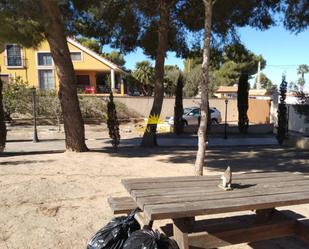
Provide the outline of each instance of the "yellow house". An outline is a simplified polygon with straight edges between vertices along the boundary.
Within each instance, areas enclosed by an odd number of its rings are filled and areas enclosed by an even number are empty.
[[[0,77],[3,81],[8,82],[13,78],[20,76],[23,80],[28,82],[30,85],[42,90],[57,89],[59,85],[54,63],[52,59],[48,42],[44,41],[37,50],[24,48],[16,44],[7,44],[1,47],[0,48]],[[77,80],[77,86],[80,91],[85,92],[108,93],[111,90],[117,93],[124,94],[124,85],[122,77],[125,73],[120,67],[91,50],[83,46],[75,40],[68,38],[67,40]]]

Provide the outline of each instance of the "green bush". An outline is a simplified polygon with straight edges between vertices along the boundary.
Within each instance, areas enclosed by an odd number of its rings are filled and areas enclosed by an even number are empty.
[[[3,101],[5,114],[10,119],[13,117],[24,118],[25,114],[28,118],[32,118],[32,93],[27,82],[25,82],[19,77],[18,77],[10,83],[4,85],[3,94]],[[53,90],[47,91],[41,91],[37,90],[37,106],[36,110],[39,121],[44,120],[52,123],[56,120],[59,127],[62,117],[61,105],[58,96],[57,91]],[[81,112],[85,121],[93,120],[107,122],[107,99],[101,97],[80,95],[79,98]],[[136,113],[129,111],[125,104],[115,101],[114,100],[119,120],[128,120],[131,118],[137,117]]]
[[[60,131],[60,127],[62,116],[62,112],[60,102],[56,91],[54,90],[50,90],[52,91],[37,91],[37,108],[36,106],[37,115],[42,118],[47,119],[51,119],[52,123],[54,123],[53,120],[56,119],[57,121],[58,131]]]
[[[87,119],[91,119],[100,120],[104,122],[107,122],[107,107],[108,101],[106,98],[91,96],[84,96],[84,95],[79,97],[80,106],[83,118],[87,120]],[[117,115],[118,119],[127,121],[131,118],[133,118],[139,116],[135,113],[129,110],[126,105],[120,102],[114,100],[114,103],[116,107]]]
[[[32,107],[31,95],[31,91],[27,82],[23,81],[21,77],[16,77],[15,79],[11,80],[10,84],[4,84],[3,91],[3,101],[4,109],[5,113],[8,117],[10,119],[12,114],[16,113],[21,114],[27,114],[31,113]]]
[[[107,107],[106,103],[103,99],[99,97],[85,96],[80,96],[79,98],[80,108],[84,119],[95,119],[102,120],[105,122],[107,118]]]

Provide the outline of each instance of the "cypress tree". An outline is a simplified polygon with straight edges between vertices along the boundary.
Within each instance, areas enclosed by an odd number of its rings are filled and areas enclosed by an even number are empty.
[[[182,74],[180,72],[178,79],[176,89],[175,103],[174,110],[174,133],[178,135],[184,132],[184,122],[182,117],[183,115],[183,93],[184,79]]]
[[[3,152],[5,147],[6,139],[7,132],[5,123],[4,118],[3,98],[2,92],[3,84],[3,83],[1,79],[0,80],[0,152]]]
[[[242,73],[240,77],[238,86],[237,103],[239,116],[238,121],[238,127],[241,134],[247,134],[249,126],[249,121],[247,113],[248,109],[248,99],[249,91],[248,74]]]
[[[286,138],[287,126],[287,108],[285,100],[286,98],[287,87],[287,83],[285,79],[285,77],[284,75],[281,83],[280,86],[280,100],[278,108],[278,124],[277,139],[280,145],[282,145],[285,138]]]
[[[111,141],[112,145],[115,150],[117,149],[120,142],[119,121],[118,123],[116,108],[113,98],[113,94],[111,91],[109,98],[109,100],[107,106],[108,115],[107,118],[107,123],[109,131],[109,135],[112,140]]]

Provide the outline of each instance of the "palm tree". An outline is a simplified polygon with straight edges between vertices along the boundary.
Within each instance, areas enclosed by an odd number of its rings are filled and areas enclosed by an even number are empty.
[[[153,91],[154,85],[154,69],[149,61],[144,61],[136,63],[135,69],[132,74],[132,75],[136,80],[140,82],[142,91],[144,95],[151,96]]]
[[[304,64],[300,65],[299,65],[297,70],[297,74],[300,75],[301,75],[301,77],[298,81],[299,87],[300,85],[300,90],[303,91],[303,88],[305,84],[305,80],[304,75],[307,73],[309,73],[309,66]]]

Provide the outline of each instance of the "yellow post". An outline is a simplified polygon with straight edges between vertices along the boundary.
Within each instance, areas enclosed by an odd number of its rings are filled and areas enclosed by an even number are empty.
[[[120,88],[120,95],[123,96],[124,94],[124,83],[123,79],[121,79]]]

